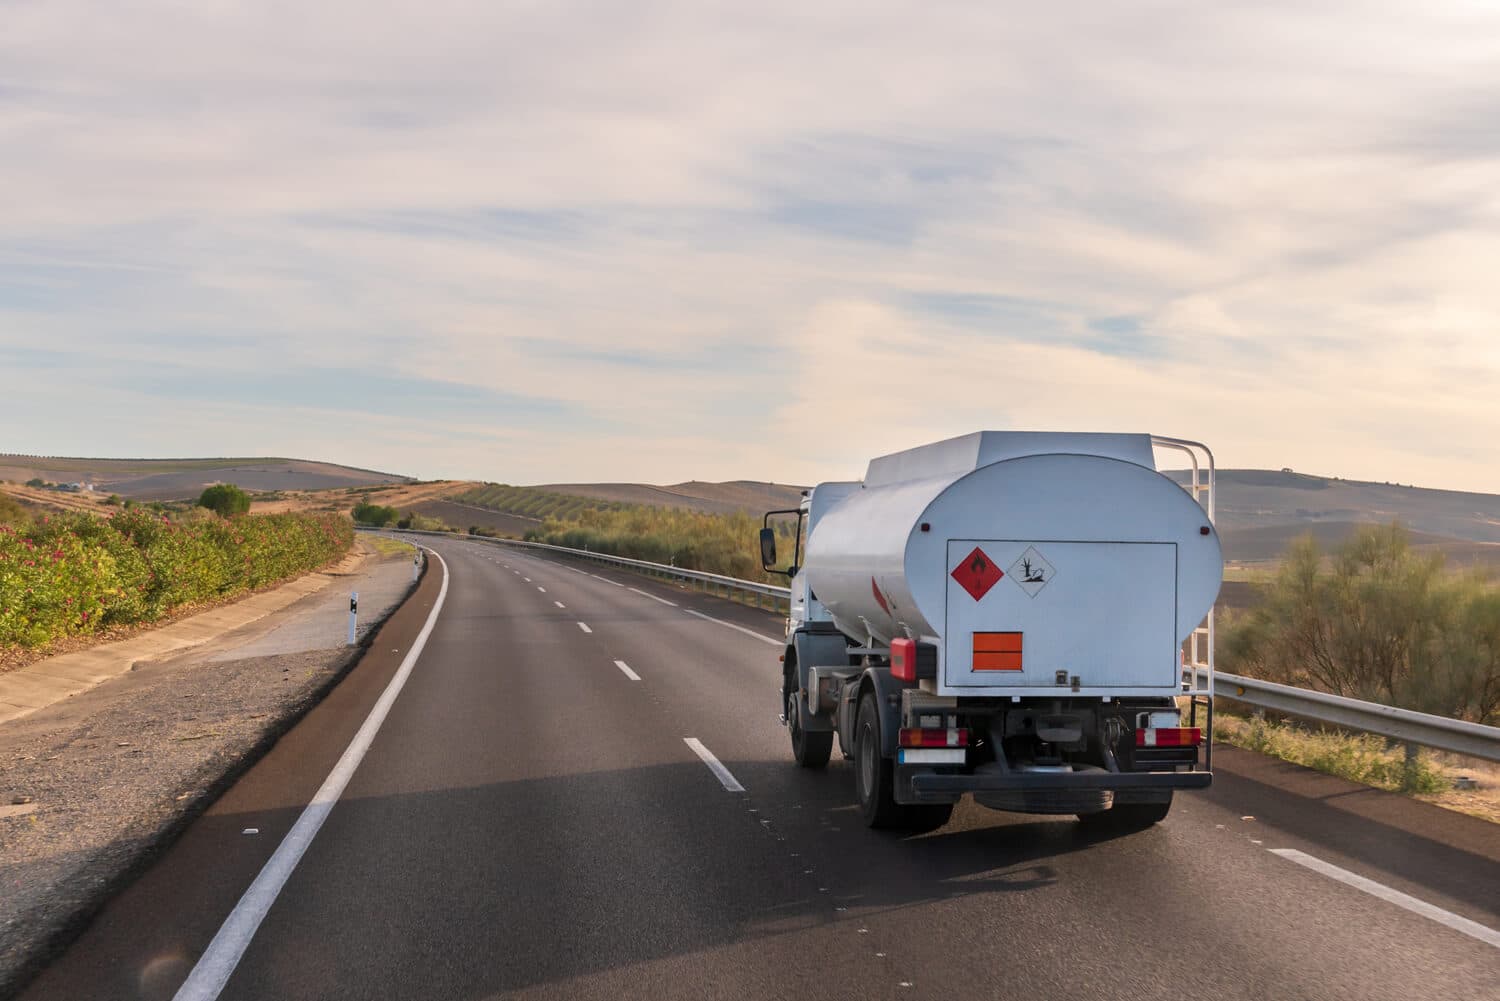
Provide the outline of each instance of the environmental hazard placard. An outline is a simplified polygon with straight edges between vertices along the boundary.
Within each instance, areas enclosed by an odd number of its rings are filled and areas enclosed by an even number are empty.
[[[1007,572],[1009,578],[1031,597],[1035,597],[1053,578],[1056,572],[1051,563],[1033,546],[1029,546],[1026,550],[1010,567]]]

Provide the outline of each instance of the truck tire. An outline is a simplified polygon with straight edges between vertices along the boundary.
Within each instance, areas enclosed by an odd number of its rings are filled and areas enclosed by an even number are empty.
[[[896,803],[893,794],[895,761],[882,753],[878,704],[874,692],[867,692],[861,700],[856,720],[855,735],[855,775],[856,797],[866,826],[879,829],[900,829],[925,832],[935,830],[945,824],[951,816],[953,804],[927,804],[905,805]]]
[[[832,731],[810,732],[803,729],[801,723],[801,699],[795,690],[788,694],[786,712],[794,759],[802,768],[819,769],[825,768],[830,759],[834,735]]]
[[[1170,792],[1162,802],[1118,804],[1107,810],[1096,813],[1079,815],[1079,820],[1084,827],[1102,832],[1121,833],[1144,830],[1165,819],[1173,805]]]

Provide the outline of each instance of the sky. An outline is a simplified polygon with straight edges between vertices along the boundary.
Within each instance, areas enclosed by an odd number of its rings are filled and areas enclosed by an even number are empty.
[[[1207,441],[1223,467],[1264,467],[1500,493],[1500,5],[1489,3],[920,2],[622,2],[118,0],[0,0],[0,452],[102,456],[294,455],[413,475],[516,483],[752,479],[806,483],[857,476],[871,456],[978,429],[1141,431]]]

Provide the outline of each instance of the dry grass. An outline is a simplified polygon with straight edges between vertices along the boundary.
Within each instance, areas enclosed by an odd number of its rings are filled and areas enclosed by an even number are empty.
[[[108,493],[70,492],[28,487],[23,485],[7,483],[0,486],[0,491],[13,497],[27,506],[42,511],[80,511],[92,513],[106,512],[113,509],[104,504]]]
[[[359,536],[360,541],[372,547],[379,554],[383,556],[404,555],[410,558],[413,546],[409,543],[383,536],[363,534]]]
[[[1383,739],[1369,735],[1305,729],[1290,723],[1274,723],[1216,712],[1214,737],[1218,741],[1285,760],[1351,781],[1395,792],[1405,792],[1422,801],[1500,824],[1500,767],[1484,761],[1423,750],[1413,771],[1407,774],[1404,747],[1388,748]],[[1478,784],[1475,790],[1456,790],[1455,781],[1464,776]]]
[[[252,513],[276,513],[335,509],[347,511],[363,500],[381,506],[394,507],[403,511],[417,504],[445,498],[481,485],[467,481],[437,481],[429,483],[392,485],[388,487],[362,488],[342,488],[302,491],[285,491],[272,500],[252,500]]]

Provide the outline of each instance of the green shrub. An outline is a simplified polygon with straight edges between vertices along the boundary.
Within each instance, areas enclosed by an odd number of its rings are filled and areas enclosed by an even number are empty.
[[[197,506],[211,510],[225,518],[248,513],[251,502],[249,495],[242,489],[232,484],[223,483],[210,486],[203,491],[197,502]]]
[[[23,527],[0,525],[0,645],[37,646],[63,636],[89,633],[110,625],[152,621],[182,605],[213,599],[271,583],[324,564],[352,545],[352,525],[343,517],[296,514],[247,516],[226,520],[203,511],[173,518],[138,507],[103,518],[81,513],[42,519]]]
[[[365,501],[356,505],[352,510],[352,515],[355,523],[377,527],[384,527],[396,521],[399,517],[399,512],[394,507],[382,506]]]
[[[1260,606],[1226,624],[1219,665],[1228,671],[1405,708],[1483,723],[1500,722],[1500,594],[1482,575],[1446,573],[1442,555],[1414,552],[1401,525],[1364,527],[1326,558],[1310,535],[1294,543]]]

